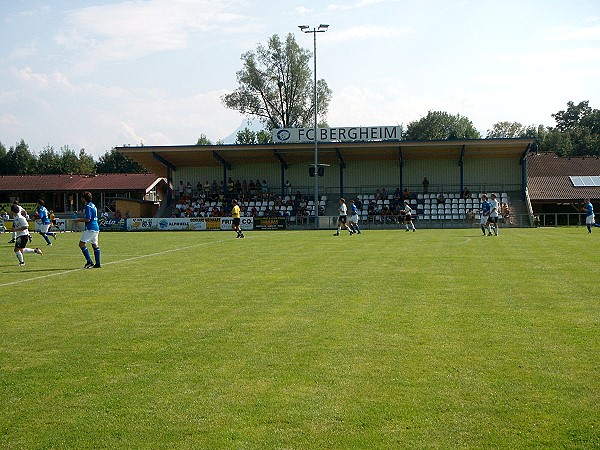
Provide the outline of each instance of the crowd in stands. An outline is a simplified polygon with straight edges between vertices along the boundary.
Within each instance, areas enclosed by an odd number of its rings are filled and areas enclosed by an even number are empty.
[[[295,194],[291,194],[291,184],[286,180],[285,187],[286,195],[279,195],[269,191],[268,183],[264,180],[234,182],[230,177],[226,185],[222,182],[218,185],[215,179],[211,184],[207,181],[203,185],[200,181],[195,187],[188,181],[186,185],[181,181],[176,192],[177,201],[172,210],[171,217],[228,217],[231,212],[231,199],[237,199],[243,217],[293,217],[301,220],[310,216],[311,211],[315,211],[313,199],[297,190]],[[324,195],[319,203],[319,215],[324,213],[326,199]]]

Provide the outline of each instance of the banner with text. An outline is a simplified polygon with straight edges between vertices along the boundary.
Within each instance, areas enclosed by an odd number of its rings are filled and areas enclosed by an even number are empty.
[[[401,126],[375,126],[371,127],[351,127],[317,128],[317,142],[341,142],[364,141],[374,141],[397,140],[401,139]],[[272,139],[274,143],[293,143],[314,142],[314,136],[315,132],[314,128],[283,128],[272,130]]]

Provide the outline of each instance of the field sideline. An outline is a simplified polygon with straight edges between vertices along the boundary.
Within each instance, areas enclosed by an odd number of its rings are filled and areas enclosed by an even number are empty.
[[[598,276],[600,233],[583,228],[501,229],[500,237],[482,237],[479,229],[365,231],[361,236],[332,236],[333,231],[246,232],[246,239],[235,239],[235,232],[182,232],[100,233],[103,269],[81,270],[85,261],[78,248],[79,233],[62,233],[50,248],[36,235],[33,242],[44,250],[44,255],[25,254],[26,267],[19,267],[7,234],[0,235],[0,414],[0,448],[233,448],[238,449],[447,448],[600,448],[600,310]]]

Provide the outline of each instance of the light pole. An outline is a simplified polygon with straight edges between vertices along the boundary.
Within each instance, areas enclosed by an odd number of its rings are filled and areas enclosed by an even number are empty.
[[[317,70],[316,35],[320,32],[326,32],[329,26],[325,24],[321,24],[316,28],[311,29],[308,25],[300,25],[299,27],[302,32],[307,33],[312,33],[314,41],[313,59],[314,61],[314,174],[315,220],[315,228],[318,228],[319,205],[318,186],[318,127],[317,118],[318,114],[317,101]]]

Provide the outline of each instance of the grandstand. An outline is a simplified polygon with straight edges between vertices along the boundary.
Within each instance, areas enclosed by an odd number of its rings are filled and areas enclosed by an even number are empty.
[[[527,158],[532,141],[528,139],[484,139],[480,140],[420,141],[324,142],[319,144],[319,160],[326,168],[318,180],[320,209],[318,228],[330,228],[335,225],[337,201],[327,201],[341,197],[359,200],[363,225],[369,227],[395,227],[402,219],[397,208],[399,199],[391,193],[407,189],[414,194],[409,198],[420,227],[469,227],[471,221],[469,210],[477,217],[480,193],[496,192],[502,201],[509,204],[514,226],[532,226],[532,214],[527,197]],[[274,144],[117,147],[118,152],[139,163],[158,176],[166,178],[170,186],[175,186],[181,181],[195,185],[206,180],[219,180],[224,189],[219,198],[211,201],[215,214],[226,214],[228,203],[233,194],[226,189],[228,180],[265,179],[269,186],[268,199],[242,199],[242,212],[256,217],[273,216],[287,217],[291,226],[314,225],[315,216],[314,179],[309,176],[309,169],[314,160],[314,146],[309,143],[278,143]],[[277,198],[285,204],[290,196],[285,180],[291,182],[292,192],[299,192],[307,203],[304,209],[298,204],[274,206]],[[177,194],[170,192],[164,202],[169,205],[159,211],[165,216],[170,216]],[[435,201],[439,192],[445,192],[447,200],[442,206]],[[427,176],[431,183],[425,193],[421,182]],[[469,198],[461,198],[465,187],[473,192]],[[385,197],[376,198],[377,191],[386,192]]]

